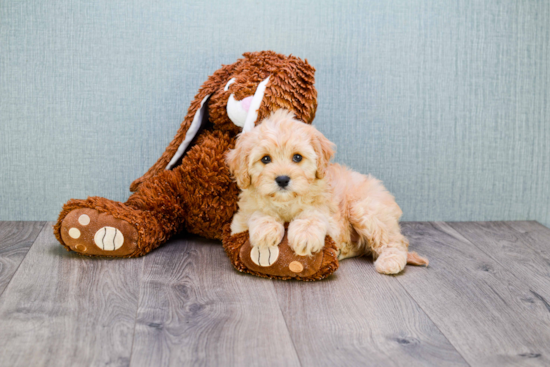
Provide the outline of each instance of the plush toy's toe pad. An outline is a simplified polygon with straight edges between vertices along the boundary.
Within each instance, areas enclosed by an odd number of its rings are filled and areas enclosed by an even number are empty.
[[[250,254],[250,258],[252,262],[257,265],[262,267],[266,267],[270,266],[276,262],[278,258],[279,254],[279,250],[278,246],[272,246],[263,248],[256,247],[252,247]]]
[[[120,257],[129,255],[136,251],[138,240],[138,232],[131,224],[121,219],[117,219],[107,213],[101,213],[94,209],[86,208],[72,210],[63,220],[61,227],[61,236],[65,244],[69,246],[73,251],[87,255],[96,255]]]

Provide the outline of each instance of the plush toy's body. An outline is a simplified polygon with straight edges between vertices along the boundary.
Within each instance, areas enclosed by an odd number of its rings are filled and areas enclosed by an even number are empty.
[[[87,255],[130,257],[143,255],[162,244],[179,231],[185,230],[209,238],[222,239],[223,229],[230,221],[237,208],[238,188],[232,179],[224,160],[225,152],[234,147],[236,135],[244,129],[250,128],[279,108],[291,109],[301,121],[311,123],[315,115],[317,104],[314,83],[314,68],[307,63],[293,56],[288,57],[267,51],[247,54],[234,64],[224,66],[213,74],[200,89],[174,139],[160,158],[145,175],[133,182],[130,189],[135,192],[126,203],[115,202],[101,197],[91,197],[86,200],[71,199],[64,205],[54,229],[57,239],[68,249]]]

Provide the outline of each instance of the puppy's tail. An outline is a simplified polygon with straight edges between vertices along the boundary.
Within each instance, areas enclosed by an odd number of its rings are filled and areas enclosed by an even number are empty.
[[[409,252],[407,255],[407,264],[409,265],[413,265],[420,266],[424,265],[427,267],[429,263],[428,259],[422,257],[415,252]]]

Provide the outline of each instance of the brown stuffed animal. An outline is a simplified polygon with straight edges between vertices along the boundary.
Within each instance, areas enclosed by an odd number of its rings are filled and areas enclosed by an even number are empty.
[[[229,224],[237,208],[238,187],[233,181],[224,160],[225,153],[234,147],[236,135],[243,130],[249,129],[276,110],[282,108],[292,110],[301,121],[311,123],[315,115],[317,104],[314,82],[314,68],[307,62],[293,56],[285,56],[269,51],[245,53],[243,58],[230,65],[225,65],[208,78],[194,99],[180,128],[162,156],[146,173],[131,184],[130,189],[134,194],[124,203],[112,201],[101,197],[90,197],[86,200],[71,199],[64,206],[54,227],[54,233],[61,244],[67,248],[82,254],[116,257],[134,257],[144,255],[165,242],[173,235],[184,230],[209,238],[222,239],[224,225]]]

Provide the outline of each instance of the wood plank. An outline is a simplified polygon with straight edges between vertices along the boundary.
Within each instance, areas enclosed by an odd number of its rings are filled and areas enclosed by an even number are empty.
[[[508,222],[457,222],[448,224],[456,230],[486,254],[496,260],[504,269],[508,269],[530,289],[533,302],[542,302],[547,304],[550,300],[550,237],[547,229],[541,231],[541,226],[534,222]]]
[[[138,300],[140,275],[142,270],[143,259],[101,259],[84,257],[67,251],[56,241],[49,224],[43,229],[0,299],[0,348],[1,364],[7,366],[61,366],[128,365],[130,356],[135,316]]]
[[[534,250],[547,260],[547,267],[550,263],[550,229],[535,221],[520,221],[516,222],[505,222],[507,226],[508,226],[517,232],[522,235],[519,238],[523,244]]]
[[[0,296],[2,294],[18,268],[30,248],[44,226],[45,222],[20,222],[0,222]]]
[[[535,365],[546,366],[550,364],[550,312],[542,302],[533,302],[533,296],[528,285],[522,282],[492,258],[481,251],[458,232],[445,223],[403,223],[403,230],[411,242],[411,247],[429,258],[431,266],[427,269],[409,267],[404,275],[397,278],[415,300],[435,323],[466,360],[470,364],[476,366]]]
[[[298,366],[299,362],[282,315],[278,306],[273,281],[238,273],[232,267],[219,242],[184,235],[186,239],[181,238],[173,240],[145,258],[143,279],[131,362],[131,366],[166,366],[170,365],[215,366]]]
[[[345,366],[362,365],[385,366],[463,366],[468,365],[456,350],[399,283],[396,278],[376,273],[372,260],[365,258],[357,258],[343,261],[338,271],[328,279],[314,283],[292,282],[279,282],[275,283],[281,307],[301,362],[307,366]]]

